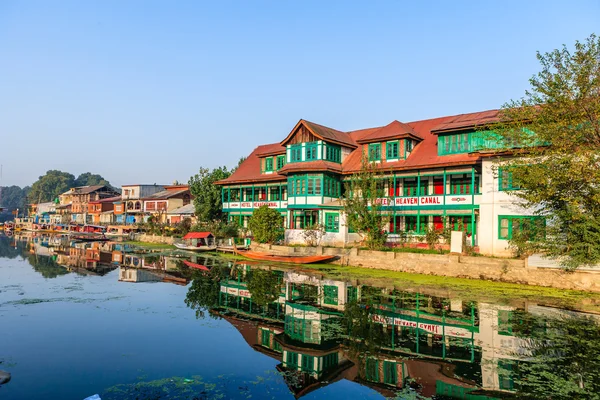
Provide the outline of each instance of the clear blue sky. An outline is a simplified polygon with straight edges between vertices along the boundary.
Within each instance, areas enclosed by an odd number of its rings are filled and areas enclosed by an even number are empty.
[[[131,183],[169,183],[176,179],[184,182],[202,166],[235,165],[240,157],[249,154],[257,145],[281,141],[301,117],[344,131],[382,125],[396,119],[406,121],[498,108],[509,99],[521,97],[528,86],[528,78],[540,69],[534,52],[550,50],[600,32],[600,1],[591,1],[281,1],[33,1],[4,0],[0,4],[0,161],[4,170],[2,185],[28,185],[51,168],[78,174],[87,171],[100,174],[116,185]]]

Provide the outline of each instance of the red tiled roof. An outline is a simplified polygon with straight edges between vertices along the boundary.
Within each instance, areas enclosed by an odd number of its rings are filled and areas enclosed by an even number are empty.
[[[486,111],[460,115],[452,117],[447,117],[448,120],[433,128],[431,132],[436,133],[446,132],[466,129],[471,129],[489,124],[495,123],[500,121],[500,110],[490,110]]]
[[[341,164],[322,160],[315,161],[311,161],[307,162],[286,164],[284,167],[279,170],[279,173],[283,175],[294,172],[309,171],[329,171],[338,173],[342,173],[342,168]]]
[[[185,239],[201,239],[213,236],[212,233],[208,232],[189,232],[182,238]]]
[[[434,119],[412,122],[407,124],[420,136],[424,139],[415,146],[409,157],[405,160],[401,160],[392,162],[383,162],[377,165],[380,169],[401,170],[405,170],[427,168],[433,168],[457,165],[469,165],[473,164],[478,160],[477,156],[465,154],[438,156],[437,143],[437,137],[431,133],[431,129],[450,120],[455,117],[443,117]],[[344,161],[342,168],[344,174],[355,173],[361,169],[361,161],[362,151],[355,150]]]
[[[330,142],[354,148],[357,146],[351,136],[347,133],[343,132],[321,125],[301,119],[295,126],[285,139],[280,144],[283,146],[290,140],[300,125],[303,125],[316,136],[321,139]]]
[[[274,155],[285,154],[286,150],[285,146],[283,146],[279,143],[275,143],[275,144],[266,145],[262,146],[258,146],[261,148],[260,152],[257,152],[257,156],[262,157]]]
[[[275,148],[275,146],[280,146],[280,144],[276,144],[262,145],[257,147],[236,170],[231,176],[225,179],[215,182],[217,184],[233,184],[240,183],[259,182],[282,181],[286,180],[286,177],[278,174],[279,173],[265,174],[261,173],[260,159],[258,155]]]
[[[301,120],[281,144],[272,144],[257,147],[253,152],[240,166],[233,175],[217,184],[228,184],[279,181],[287,180],[285,174],[298,171],[330,171],[335,173],[350,174],[361,170],[361,159],[366,143],[373,141],[381,141],[400,135],[405,135],[421,139],[407,159],[390,162],[383,161],[377,166],[383,170],[412,170],[430,168],[439,168],[449,166],[474,165],[480,158],[481,154],[462,154],[438,156],[437,141],[436,133],[461,129],[466,129],[499,121],[499,110],[491,110],[482,112],[437,118],[406,123],[394,121],[385,126],[352,131],[345,133],[333,130],[307,121]],[[322,160],[307,162],[286,164],[278,173],[270,174],[262,174],[258,154],[268,154],[284,144],[293,134],[302,122],[316,134],[326,140],[333,141],[332,137],[343,135],[353,143],[361,143],[358,148],[345,158],[342,165]]]
[[[420,140],[424,140],[422,136],[416,133],[410,125],[394,120],[389,124],[369,134],[364,136],[357,140],[358,143],[362,143],[377,142],[385,140],[410,137]]]

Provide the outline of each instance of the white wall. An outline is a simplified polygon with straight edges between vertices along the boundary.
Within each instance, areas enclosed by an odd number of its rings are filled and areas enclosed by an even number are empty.
[[[519,199],[511,195],[507,192],[499,190],[499,183],[494,171],[494,160],[485,158],[482,162],[482,194],[480,202],[480,208],[478,236],[478,242],[481,254],[500,256],[510,256],[511,252],[508,248],[508,240],[499,239],[499,215],[513,215],[518,216],[529,215],[533,215],[533,210],[521,207],[518,203]]]

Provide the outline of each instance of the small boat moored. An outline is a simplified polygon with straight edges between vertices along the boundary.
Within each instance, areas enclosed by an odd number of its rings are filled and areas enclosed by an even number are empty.
[[[304,256],[282,255],[278,255],[260,252],[252,251],[242,251],[236,250],[235,253],[240,256],[255,260],[299,264],[322,263],[330,261],[337,257],[334,255],[318,255]]]
[[[209,232],[190,232],[182,238],[182,242],[174,243],[175,247],[182,250],[195,251],[213,251],[217,249],[215,238],[213,234]]]

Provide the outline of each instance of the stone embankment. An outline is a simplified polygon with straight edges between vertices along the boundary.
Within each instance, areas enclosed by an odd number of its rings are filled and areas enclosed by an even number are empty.
[[[145,234],[134,234],[132,238],[135,241],[149,243],[166,244],[173,245],[177,239],[173,237],[168,236],[150,235]]]
[[[428,254],[385,251],[372,251],[353,248],[305,247],[296,247],[252,244],[253,249],[260,251],[268,251],[276,254],[291,255],[309,255],[322,254],[339,256],[333,263],[360,267],[421,274],[496,281],[594,292],[600,292],[600,270],[580,270],[573,272],[566,272],[556,267],[549,261],[547,266],[529,265],[528,260],[505,259],[480,256],[467,256],[451,254]]]

